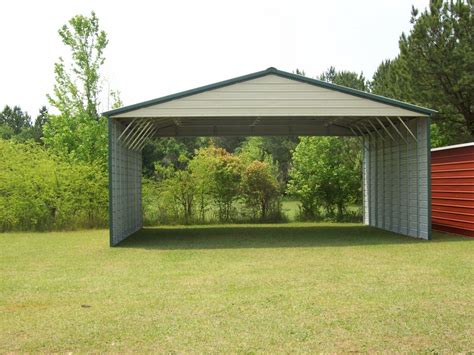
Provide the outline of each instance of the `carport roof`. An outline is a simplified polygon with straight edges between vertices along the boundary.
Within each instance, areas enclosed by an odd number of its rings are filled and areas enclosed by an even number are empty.
[[[235,84],[263,77],[269,75],[275,75],[284,78],[301,82],[315,86],[332,90],[357,97],[367,99],[411,111],[418,114],[430,115],[437,112],[434,110],[422,107],[412,104],[362,91],[330,83],[279,70],[273,67],[269,67],[268,69],[261,71],[204,86],[162,97],[127,106],[102,113],[104,116],[111,117],[155,105],[198,94]]]

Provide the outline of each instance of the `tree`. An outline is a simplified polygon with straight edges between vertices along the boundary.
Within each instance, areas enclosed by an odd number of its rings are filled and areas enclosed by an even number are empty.
[[[36,142],[41,143],[42,143],[42,138],[44,134],[43,129],[45,125],[48,121],[49,117],[48,108],[47,110],[46,106],[42,106],[39,111],[38,115],[35,120],[34,124],[32,128],[33,132],[33,138]]]
[[[0,114],[0,126],[5,126],[10,128],[12,135],[19,135],[23,130],[27,130],[32,127],[31,118],[27,112],[23,112],[19,106],[14,106],[12,109],[10,106],[6,105],[3,110]]]
[[[64,44],[70,49],[71,57],[71,63],[68,69],[64,60],[60,57],[54,68],[56,82],[54,86],[53,94],[47,96],[50,103],[59,110],[60,114],[56,116],[51,116],[44,128],[44,143],[58,153],[65,155],[69,158],[82,160],[88,162],[98,161],[106,168],[107,146],[107,120],[99,115],[99,98],[101,91],[101,82],[100,69],[105,60],[104,51],[108,43],[106,32],[100,30],[99,21],[93,11],[90,17],[79,15],[74,17],[58,31]]]
[[[246,137],[242,136],[225,136],[223,137],[213,137],[209,138],[209,142],[216,147],[222,148],[226,150],[227,152],[234,153],[237,148],[245,141]]]
[[[100,118],[99,122],[90,120],[90,118],[83,116],[78,117],[57,115],[51,115],[43,130],[44,134],[43,141],[47,147],[57,154],[69,159],[85,162],[94,163],[99,163],[105,170],[107,167],[107,124],[105,118]]]
[[[248,137],[246,140],[237,151],[240,156],[248,162],[255,160],[264,161],[271,165],[273,172],[283,186],[288,182],[288,173],[291,163],[291,153],[298,143],[298,137],[294,136],[285,137],[275,136],[266,136],[264,137]]]
[[[177,169],[182,168],[182,165],[179,160],[180,156],[183,155],[188,158],[191,158],[195,151],[200,148],[208,145],[208,138],[184,137],[167,137],[149,141],[144,147],[142,153],[142,166],[143,174],[148,177],[153,177],[156,171],[155,166],[158,161],[161,166],[171,166]]]
[[[402,60],[406,63],[406,69],[411,81],[417,101],[436,108],[440,111],[440,120],[451,117],[457,113],[463,119],[465,128],[472,138],[474,134],[474,11],[472,0],[459,0],[453,1],[431,0],[429,9],[420,13],[416,8],[412,7],[411,21],[413,27],[408,35],[403,33],[399,42]]]
[[[106,32],[99,29],[99,21],[94,12],[92,12],[90,17],[78,15],[69,20],[68,24],[62,26],[58,32],[64,44],[71,50],[72,62],[70,70],[67,70],[63,58],[59,57],[59,62],[55,64],[55,73],[56,83],[54,86],[54,95],[48,95],[49,102],[60,111],[62,115],[71,116],[83,115],[98,120],[99,116],[98,112],[99,96],[101,90],[100,81],[101,79],[99,71],[105,60],[104,51],[108,43]]]
[[[209,173],[214,169],[215,163],[212,158],[212,150],[203,148],[198,150],[194,158],[189,163],[188,167],[192,175],[195,184],[196,196],[199,214],[199,219],[204,223],[209,208],[211,192],[213,185],[210,179],[211,178]]]
[[[406,62],[405,58],[398,55],[395,59],[383,61],[379,66],[374,74],[373,79],[370,85],[372,92],[376,94],[423,106],[433,107],[433,104],[428,97],[423,99],[415,88],[417,86],[413,81],[406,67]],[[470,139],[462,116],[451,106],[446,106],[442,108],[436,107],[441,111],[433,117],[431,124],[431,146],[436,147],[459,143]]]
[[[361,174],[360,157],[347,150],[347,138],[321,137],[303,137],[293,153],[293,166],[290,172],[290,181],[288,185],[288,192],[301,200],[303,217],[312,218],[318,216],[320,207],[325,207],[327,217],[340,219],[344,216],[347,205],[352,202],[360,201],[361,187]]]
[[[174,203],[179,206],[185,223],[189,223],[193,216],[193,210],[196,187],[192,176],[190,172],[186,170],[176,170],[172,176],[162,182],[162,188],[168,195],[172,197]]]
[[[363,73],[358,74],[354,72],[346,71],[337,71],[332,65],[330,68],[321,74],[318,78],[320,80],[332,83],[339,85],[350,87],[359,90],[364,91],[368,91],[368,82],[364,77]]]
[[[206,188],[209,192],[214,202],[218,208],[219,219],[222,221],[229,221],[232,216],[234,202],[239,198],[243,167],[241,159],[237,156],[233,155],[222,148],[211,147],[203,148],[198,150],[196,155],[193,160],[192,170],[197,172],[197,165],[201,173],[208,173],[201,176],[206,180],[201,182],[207,184]]]
[[[242,178],[242,188],[243,196],[247,206],[254,211],[258,212],[260,219],[264,220],[268,217],[268,213],[279,197],[279,185],[277,180],[273,174],[271,167],[268,163],[256,160],[250,163],[244,170]]]
[[[287,192],[300,200],[302,209],[301,213],[303,218],[312,219],[320,215],[320,208],[325,207],[327,217],[342,219],[348,202],[360,202],[361,178],[361,147],[355,139],[335,137],[300,137],[300,141],[294,150],[292,158],[293,165],[289,173],[290,179],[287,186]],[[362,73],[358,74],[350,71],[338,71],[332,66],[317,77],[320,80],[364,91],[369,91],[369,83]]]
[[[300,201],[302,210],[301,212],[303,219],[313,219],[318,216],[320,212],[319,185],[315,175],[317,171],[314,163],[317,159],[316,151],[312,150],[311,141],[306,137],[302,137],[298,145],[293,152],[293,165],[289,172],[290,178],[287,187],[287,192],[296,198]]]
[[[373,76],[370,86],[372,93],[416,104],[422,104],[416,100],[416,95],[411,84],[409,75],[406,69],[406,64],[400,56],[397,56],[394,60],[384,60],[379,66]]]

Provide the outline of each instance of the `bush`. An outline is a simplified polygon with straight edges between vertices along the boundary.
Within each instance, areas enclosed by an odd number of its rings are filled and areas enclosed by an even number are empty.
[[[49,151],[35,143],[16,143],[12,141],[0,140],[0,230],[40,230],[102,227],[107,225],[108,205],[107,174],[99,165],[66,161],[54,155]]]
[[[254,219],[257,217],[265,221],[269,216],[275,215],[275,210],[280,211],[280,206],[279,199],[280,195],[279,186],[277,179],[272,173],[270,165],[264,162],[258,161],[254,161],[248,165],[243,173],[242,182],[242,189],[243,197],[247,207],[253,212]]]
[[[198,221],[202,223],[231,221],[237,222],[253,220],[280,221],[284,219],[281,212],[280,193],[280,187],[274,173],[274,166],[266,162],[242,160],[240,156],[231,154],[221,148],[210,147],[199,149],[193,159],[182,158],[182,169],[171,166],[155,165],[154,179],[144,180],[143,189],[143,200],[144,222],[150,224],[190,223]]]
[[[355,140],[347,138],[331,137],[303,137],[295,150],[293,156],[293,166],[290,172],[290,181],[288,185],[288,192],[300,200],[302,204],[301,219],[320,219],[321,209],[325,209],[325,218],[335,220],[343,220],[348,204],[360,204],[362,174],[361,173],[361,151]]]
[[[234,204],[240,196],[242,173],[244,167],[240,158],[228,152],[224,149],[211,146],[206,148],[201,148],[197,153],[190,165],[195,177],[198,178],[197,183],[201,190],[209,193],[212,200],[217,207],[218,211],[218,217],[220,221],[228,221],[235,218]]]

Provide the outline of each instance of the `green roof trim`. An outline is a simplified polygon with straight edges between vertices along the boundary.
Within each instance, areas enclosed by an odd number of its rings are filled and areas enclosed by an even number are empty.
[[[273,67],[268,68],[268,69],[223,81],[188,90],[174,94],[154,99],[108,111],[102,114],[108,117],[166,102],[185,97],[216,89],[242,82],[258,78],[271,74],[285,78],[341,92],[347,94],[401,108],[418,113],[429,115],[437,113],[437,111],[397,100],[347,87],[326,82],[279,70]]]

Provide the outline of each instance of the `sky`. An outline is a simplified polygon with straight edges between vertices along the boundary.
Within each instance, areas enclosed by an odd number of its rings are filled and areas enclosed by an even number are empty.
[[[76,14],[88,15],[95,10],[102,29],[108,34],[109,44],[105,52],[106,62],[102,70],[104,93],[100,110],[108,110],[107,93],[109,89],[119,90],[124,104],[128,105],[272,67],[291,72],[298,68],[304,70],[307,76],[315,77],[332,65],[338,70],[362,72],[369,79],[383,60],[395,57],[398,53],[398,40],[402,32],[409,32],[411,7],[424,9],[430,0],[295,0],[183,1],[135,0],[131,1],[93,0],[17,0],[0,2],[0,44],[2,49],[0,57],[0,107],[18,105],[35,117],[41,105],[49,106],[46,95],[52,92],[54,81],[54,64],[60,56],[68,58],[69,54],[56,31]]]

